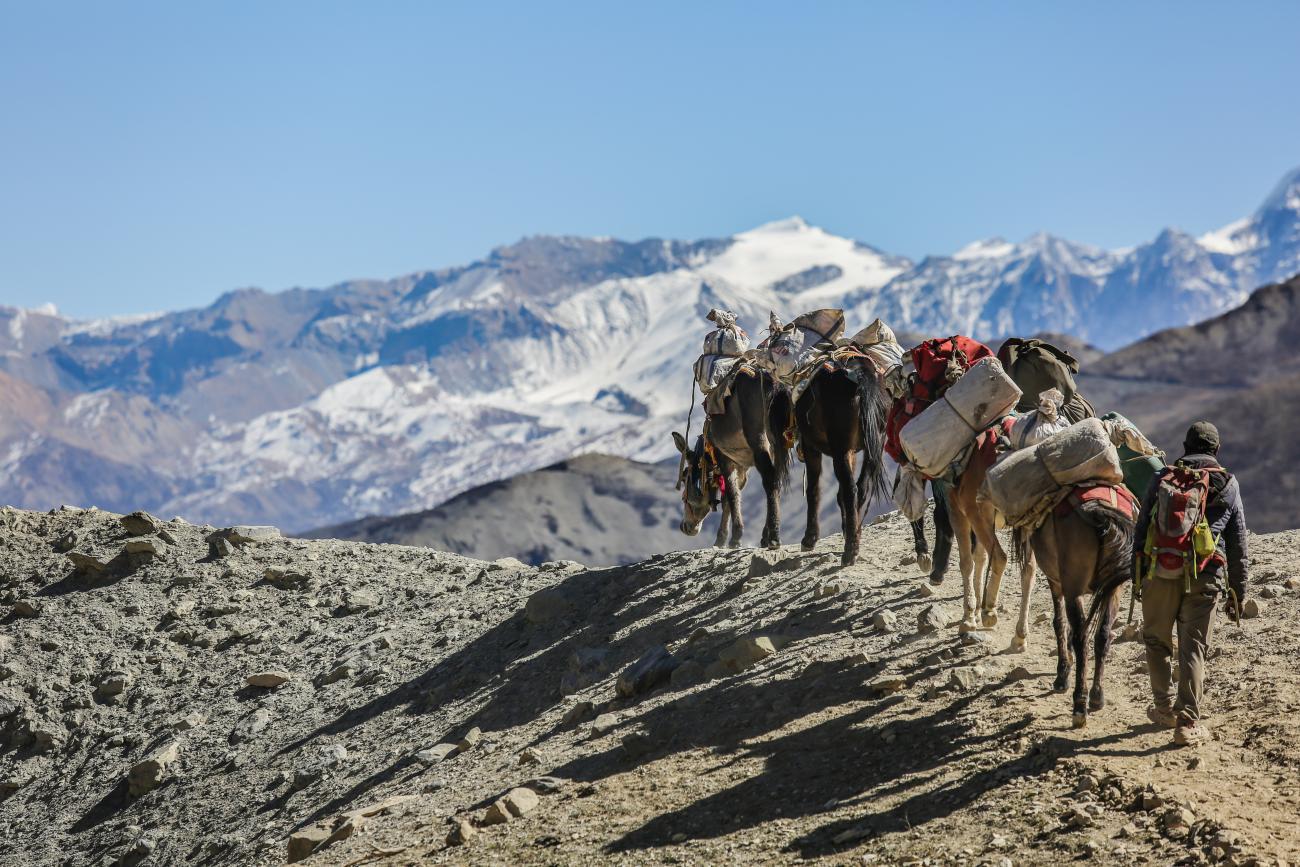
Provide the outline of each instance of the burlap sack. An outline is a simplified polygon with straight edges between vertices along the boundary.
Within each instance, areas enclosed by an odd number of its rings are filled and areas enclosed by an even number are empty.
[[[1124,481],[1118,454],[1104,425],[1098,419],[1090,418],[1069,427],[1030,448],[1010,453],[989,470],[981,492],[1004,516],[1008,525],[1017,527],[1036,522],[1058,500],[1061,493],[1069,487],[1087,482],[1119,485]]]

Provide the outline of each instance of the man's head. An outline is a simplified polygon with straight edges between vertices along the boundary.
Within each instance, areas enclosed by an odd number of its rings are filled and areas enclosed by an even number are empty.
[[[1217,455],[1221,442],[1220,436],[1216,426],[1207,421],[1198,421],[1189,427],[1184,440],[1184,451],[1189,454],[1200,454]]]

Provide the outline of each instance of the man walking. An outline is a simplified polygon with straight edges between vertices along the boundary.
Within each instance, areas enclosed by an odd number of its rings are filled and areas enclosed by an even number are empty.
[[[1213,424],[1203,421],[1191,425],[1184,440],[1184,456],[1157,475],[1146,493],[1136,527],[1134,576],[1142,599],[1143,635],[1154,702],[1146,713],[1158,725],[1175,729],[1174,741],[1181,745],[1197,745],[1209,739],[1202,698],[1205,666],[1217,599],[1227,590],[1229,614],[1237,619],[1247,590],[1247,530],[1238,481],[1217,463],[1220,435]],[[1175,697],[1170,664],[1175,627],[1178,641],[1178,682]]]

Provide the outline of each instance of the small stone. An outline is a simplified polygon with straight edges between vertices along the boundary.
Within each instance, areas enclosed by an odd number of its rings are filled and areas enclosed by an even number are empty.
[[[131,797],[140,797],[156,788],[165,778],[168,768],[178,760],[180,753],[180,746],[178,742],[172,741],[132,767],[127,776],[128,792]]]
[[[833,845],[842,845],[864,839],[872,835],[872,830],[864,826],[854,826],[840,832],[832,838]]]
[[[293,832],[289,837],[286,861],[290,863],[294,863],[304,860],[312,855],[316,849],[326,842],[332,836],[332,829],[322,824],[316,824]]]
[[[1094,821],[1093,816],[1085,810],[1077,808],[1072,808],[1063,815],[1061,820],[1063,825],[1067,828],[1076,829],[1090,827]]]
[[[277,527],[262,525],[238,525],[222,531],[231,542],[238,546],[253,543],[270,541],[281,537],[281,532]]]
[[[538,591],[528,598],[524,611],[525,620],[534,625],[540,626],[560,621],[568,617],[573,612],[573,605],[565,593],[559,587],[549,587]]]
[[[990,638],[986,633],[980,632],[968,632],[961,635],[960,639],[960,643],[965,646],[980,647],[987,647],[990,643]]]
[[[755,665],[775,653],[784,642],[780,638],[766,635],[742,636],[719,655],[719,661],[733,672],[741,672]]]
[[[508,807],[505,803],[504,799],[498,799],[489,806],[480,821],[483,826],[492,826],[509,822],[512,817]]]
[[[246,681],[247,685],[255,688],[272,689],[283,685],[292,680],[292,673],[282,670],[268,670],[254,673],[247,676]]]
[[[551,776],[543,776],[527,781],[524,785],[536,792],[544,795],[557,794],[563,791],[568,781],[562,778]]]
[[[1099,783],[1096,777],[1090,774],[1083,774],[1077,779],[1075,787],[1075,794],[1089,793],[1097,791]]]
[[[520,765],[533,765],[540,764],[541,760],[541,755],[532,747],[523,749],[518,755],[518,760]]]
[[[704,668],[697,660],[686,660],[673,670],[669,680],[670,686],[676,689],[684,689],[702,681],[704,677]]]
[[[108,563],[97,556],[75,550],[67,553],[66,556],[72,564],[76,572],[83,575],[92,577],[108,570]]]
[[[1242,607],[1241,616],[1244,618],[1251,619],[1259,617],[1266,609],[1266,603],[1259,599],[1251,598],[1246,600]]]
[[[131,536],[142,536],[151,535],[157,532],[160,525],[157,519],[145,511],[136,511],[118,518],[120,524]]]
[[[710,637],[710,633],[708,629],[704,627],[699,627],[693,630],[687,641],[688,645],[697,643]]]
[[[1260,587],[1257,591],[1260,598],[1265,599],[1274,599],[1283,595],[1283,587],[1279,585],[1268,584]]]
[[[673,671],[679,664],[663,645],[659,645],[650,649],[620,675],[616,683],[616,693],[623,697],[631,697],[649,692],[669,680]]]
[[[1167,831],[1179,831],[1190,827],[1195,821],[1195,815],[1188,808],[1175,806],[1168,809],[1161,815],[1161,826]]]
[[[917,594],[922,598],[932,598],[938,595],[940,589],[927,582],[917,585]]]
[[[897,616],[892,610],[884,609],[873,614],[871,622],[873,627],[877,630],[883,632],[892,632],[896,629],[897,623]]]
[[[472,727],[460,740],[457,745],[457,752],[463,753],[473,749],[478,746],[482,739],[482,730],[478,727]]]
[[[469,820],[464,818],[458,818],[454,823],[452,828],[446,838],[446,844],[453,846],[459,846],[467,844],[476,834],[477,830]]]
[[[447,743],[441,743],[432,747],[418,751],[414,755],[416,760],[427,766],[438,763],[457,753],[458,749],[458,745]]]
[[[130,555],[157,558],[163,557],[166,552],[166,544],[159,538],[151,536],[146,536],[127,539],[124,546],[126,553]]]
[[[206,716],[199,712],[192,712],[173,723],[173,729],[178,732],[182,732],[192,730],[200,727],[206,723]]]
[[[1012,682],[1026,680],[1034,677],[1027,667],[1023,666],[1016,666],[1007,674],[1007,680]]]
[[[561,725],[566,728],[575,726],[592,718],[595,713],[594,706],[591,701],[579,701],[572,706],[565,714],[561,721]]]
[[[380,606],[381,600],[377,594],[369,591],[358,590],[345,593],[343,599],[341,608],[344,613],[349,615],[362,613]]]
[[[968,691],[972,689],[977,685],[979,680],[976,671],[973,667],[965,666],[955,668],[951,671],[949,679],[949,687],[956,690],[963,691]]]
[[[948,613],[942,606],[936,604],[927,606],[917,614],[917,630],[919,634],[931,634],[939,631],[947,627],[949,623]]]
[[[609,713],[603,713],[596,717],[591,727],[593,736],[603,736],[614,730],[619,725],[619,720],[616,715]]]
[[[30,618],[34,618],[39,616],[42,610],[41,604],[38,600],[30,599],[20,599],[13,604],[13,614],[19,617]]]
[[[888,676],[882,676],[875,679],[868,684],[868,688],[871,692],[881,695],[893,694],[905,690],[908,686],[908,680],[904,677],[892,675]]]
[[[510,790],[502,799],[511,815],[517,819],[535,810],[540,803],[539,795],[530,788],[524,787],[518,787]]]

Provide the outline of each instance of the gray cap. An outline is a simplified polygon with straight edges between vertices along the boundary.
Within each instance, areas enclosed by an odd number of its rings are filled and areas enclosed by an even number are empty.
[[[1184,440],[1184,448],[1187,453],[1216,454],[1222,441],[1215,425],[1207,421],[1198,421],[1189,427]]]

